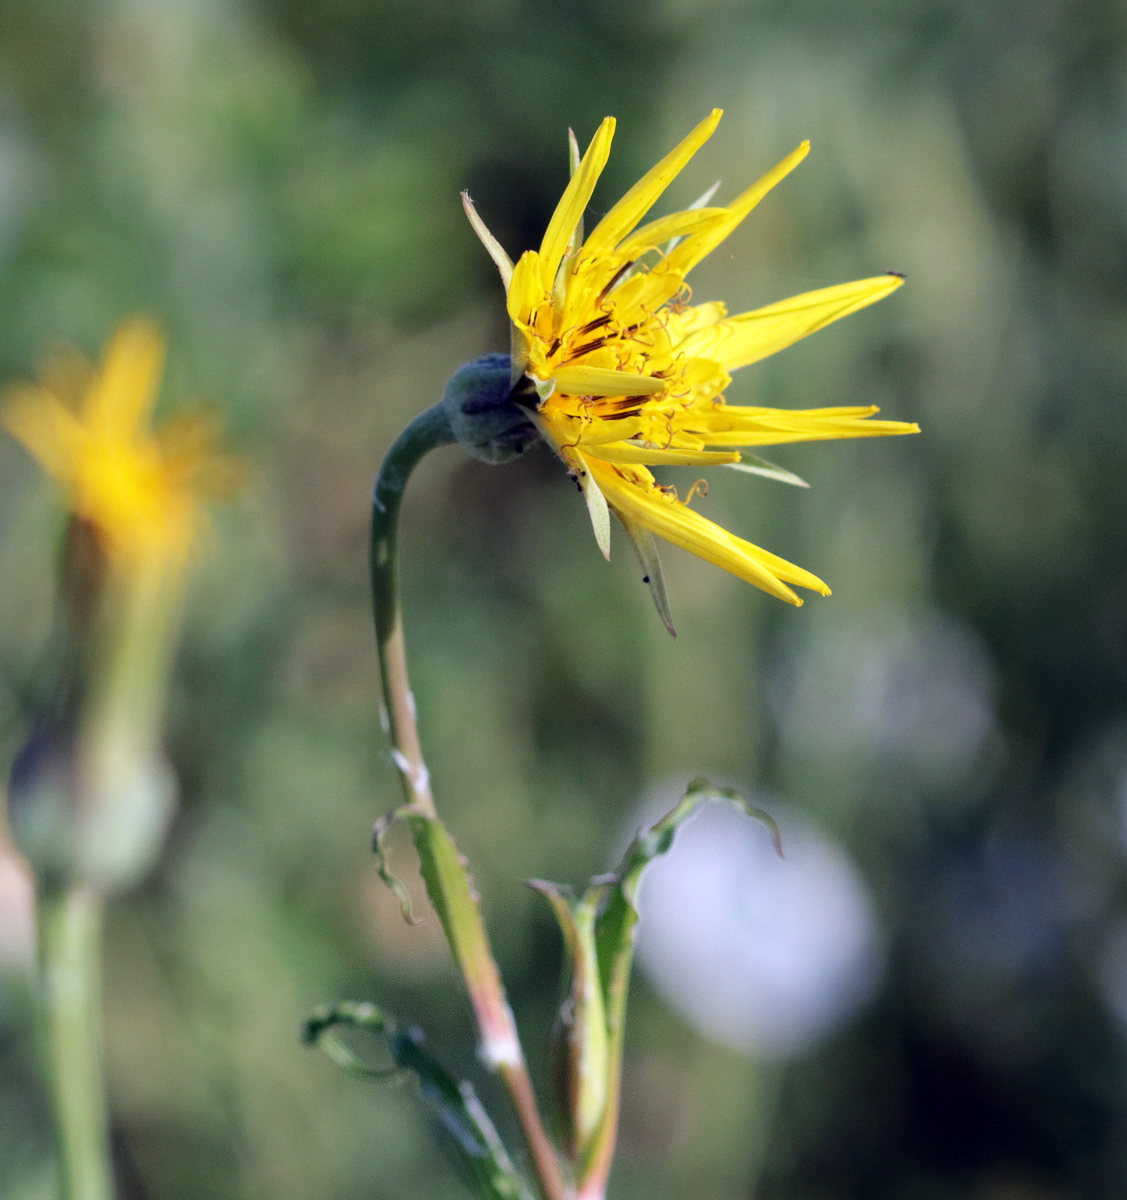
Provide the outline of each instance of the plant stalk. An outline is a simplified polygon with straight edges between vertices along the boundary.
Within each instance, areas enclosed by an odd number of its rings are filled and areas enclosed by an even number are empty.
[[[382,688],[385,725],[408,805],[417,815],[437,821],[437,813],[418,733],[415,704],[408,675],[398,588],[397,537],[400,508],[409,475],[429,450],[456,441],[443,406],[439,403],[417,416],[390,448],[379,471],[373,494],[370,554],[372,596]],[[463,865],[458,863],[462,878],[453,880],[449,861],[437,861],[434,840],[416,836],[416,845],[422,856],[435,855],[429,872],[423,862],[429,885],[439,890],[436,907],[443,913],[458,912],[460,920],[442,920],[454,958],[465,979],[482,1040],[483,1058],[500,1075],[512,1102],[545,1200],[567,1200],[568,1192],[557,1153],[543,1125],[523,1052],[476,903],[465,904],[467,887],[473,889]],[[509,1033],[502,1053],[493,1053],[498,1043],[494,1027],[501,1014]]]
[[[51,888],[48,884],[40,897],[38,913],[46,1056],[54,1114],[62,1200],[112,1200],[114,1193],[110,1160],[101,1045],[101,940],[103,897],[93,888],[77,886]]]

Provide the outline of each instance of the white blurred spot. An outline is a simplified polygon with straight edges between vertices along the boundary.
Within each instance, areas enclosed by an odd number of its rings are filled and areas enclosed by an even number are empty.
[[[30,869],[26,862],[2,833],[0,833],[0,970],[32,970],[35,962],[34,886]]]
[[[894,756],[938,784],[954,779],[969,768],[995,728],[995,675],[987,652],[973,631],[940,612],[927,612],[875,620],[841,621],[820,632],[803,629],[803,643],[784,658],[773,677],[769,698],[783,738],[801,753],[823,755],[848,754],[863,746],[880,756]]]
[[[883,957],[869,893],[848,855],[809,819],[790,808],[771,803],[764,805],[779,822],[786,858],[777,858],[767,829],[728,804],[713,804],[700,811],[679,833],[670,852],[650,865],[641,890],[638,954],[640,965],[658,991],[702,1034],[739,1050],[774,1056],[795,1055],[845,1022],[872,993],[881,975]],[[647,805],[637,824],[651,823],[671,807],[676,794],[670,789],[660,803]]]

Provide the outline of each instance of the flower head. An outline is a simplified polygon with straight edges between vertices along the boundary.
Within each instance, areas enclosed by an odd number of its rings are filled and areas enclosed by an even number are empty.
[[[0,406],[0,420],[60,485],[70,516],[63,558],[60,629],[67,640],[66,671],[13,769],[9,792],[12,829],[18,843],[41,877],[82,881],[104,889],[127,886],[148,869],[160,847],[174,805],[175,783],[160,751],[161,715],[175,648],[191,548],[200,524],[201,499],[229,490],[238,475],[234,462],[218,452],[216,422],[208,414],[188,412],[154,430],[150,423],[164,360],[165,341],[152,323],[137,318],[118,327],[96,368],[74,352],[59,352],[48,362],[41,381],[12,388]]]
[[[715,110],[614,205],[584,238],[583,215],[608,155],[616,121],[606,118],[581,159],[572,137],[573,174],[538,249],[525,252],[514,265],[464,196],[467,215],[503,275],[513,332],[513,375],[527,379],[534,419],[584,492],[600,548],[609,556],[609,514],[612,510],[632,536],[662,616],[670,623],[652,534],[660,535],[794,605],[802,604],[792,585],[828,594],[829,588],[814,575],[734,535],[699,514],[671,488],[660,486],[649,468],[664,465],[740,464],[740,449],[778,443],[918,432],[916,424],[872,420],[876,406],[791,410],[727,405],[723,394],[734,370],[766,358],[830,323],[888,295],[904,281],[893,273],[814,291],[730,318],[721,302],[691,303],[686,277],[808,153],[806,142],[727,206],[700,204],[640,225],[641,220],[717,125],[722,112]],[[754,460],[743,469],[771,474],[770,467]]]
[[[216,425],[209,415],[198,412],[182,415],[155,431],[149,426],[164,361],[165,341],[156,327],[147,320],[135,319],[118,327],[96,368],[71,351],[58,354],[48,364],[41,381],[12,388],[0,412],[0,420],[62,487],[70,511],[91,527],[112,563],[123,567],[159,563],[175,567],[186,559],[198,524],[200,497],[226,490],[233,475],[232,462],[216,452]]]

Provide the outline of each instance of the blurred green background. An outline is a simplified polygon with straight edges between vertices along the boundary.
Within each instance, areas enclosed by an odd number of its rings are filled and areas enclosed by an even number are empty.
[[[807,289],[896,268],[911,280],[894,298],[737,377],[731,401],[801,407],[872,402],[925,428],[923,437],[785,448],[773,455],[813,483],[809,493],[735,475],[717,479],[702,511],[828,579],[836,594],[793,611],[678,550],[665,556],[680,638],[671,641],[657,621],[624,540],[603,564],[573,489],[546,451],[499,470],[444,449],[420,469],[407,502],[403,543],[409,652],[437,797],[475,872],[535,1068],[559,989],[558,943],[546,908],[517,882],[535,876],[575,882],[607,867],[653,786],[708,771],[786,799],[848,851],[872,893],[887,972],[852,1020],[789,1054],[741,1054],[702,1039],[637,978],[615,1196],[780,1200],[1121,1197],[1127,1189],[1127,414],[1127,15],[1113,0],[763,0],[538,0],[375,0],[3,1],[0,17],[0,379],[26,378],[49,345],[68,340],[93,353],[124,314],[154,313],[173,341],[165,402],[207,396],[222,409],[255,484],[213,522],[174,685],[167,735],[184,798],[160,871],[113,909],[107,944],[109,1075],[123,1198],[316,1200],[457,1196],[461,1183],[411,1091],[358,1084],[297,1043],[299,1020],[321,1000],[367,997],[423,1024],[443,1055],[504,1109],[473,1060],[470,1023],[432,922],[408,929],[376,879],[366,847],[373,819],[398,799],[379,728],[365,577],[366,500],[382,451],[464,360],[508,344],[499,280],[460,212],[463,187],[512,254],[537,242],[566,177],[566,127],[587,139],[605,113],[619,117],[618,144],[594,203],[604,208],[715,104],[726,120],[670,197],[686,204],[719,176],[729,197],[808,136],[815,152],[692,279],[698,300],[722,295],[734,312]],[[0,442],[0,758],[10,763],[35,711],[49,630],[57,521],[51,495],[18,446]],[[0,860],[0,1195],[25,1200],[48,1196],[46,1104],[32,1052],[23,879],[10,855]]]

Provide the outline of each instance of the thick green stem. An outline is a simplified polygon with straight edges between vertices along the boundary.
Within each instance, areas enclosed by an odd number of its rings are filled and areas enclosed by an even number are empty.
[[[381,467],[373,493],[370,564],[374,615],[387,731],[408,804],[421,824],[415,840],[431,897],[468,990],[481,1036],[483,1060],[501,1076],[517,1115],[545,1200],[565,1200],[567,1191],[558,1156],[544,1128],[516,1030],[464,861],[439,823],[418,734],[415,703],[408,676],[397,580],[397,524],[403,496],[411,472],[429,450],[455,441],[444,406],[437,405],[419,415],[392,445]]]
[[[59,1159],[61,1200],[112,1200],[114,1193],[110,1163],[101,1051],[101,937],[103,898],[91,888],[73,887],[44,890],[38,910],[46,1057],[52,1095]]]

